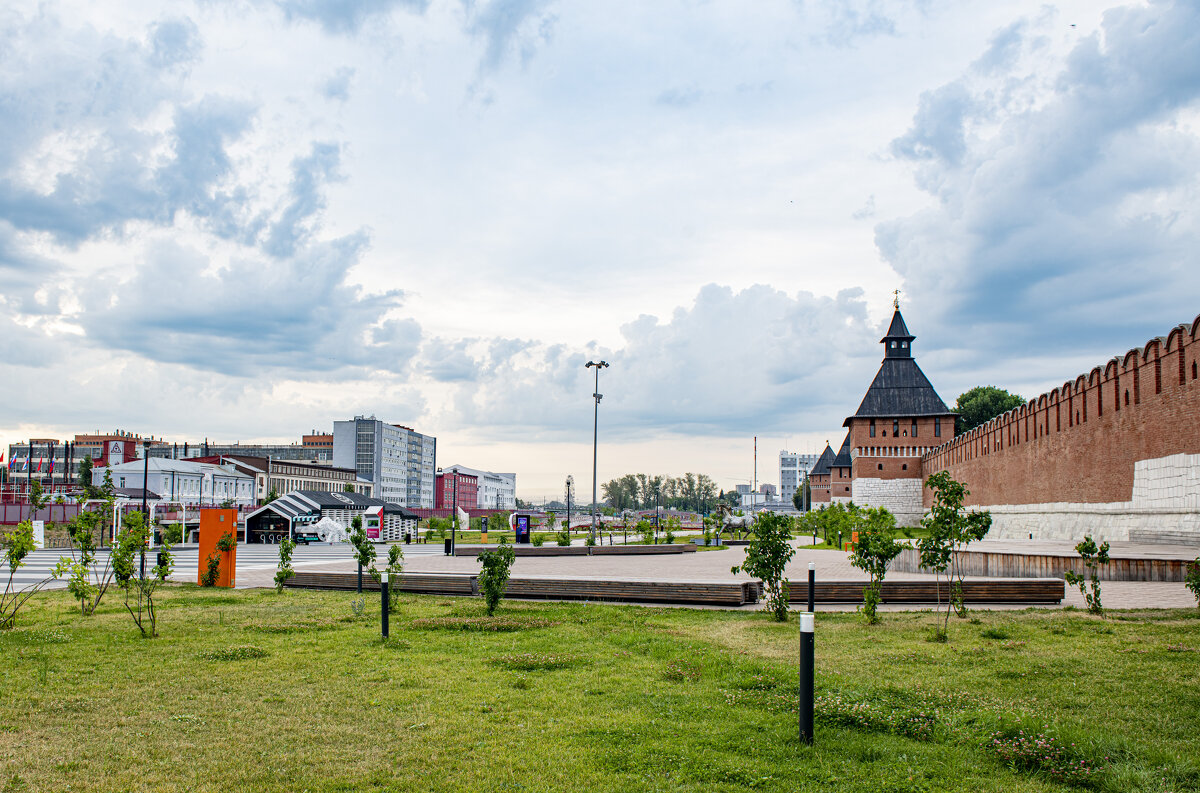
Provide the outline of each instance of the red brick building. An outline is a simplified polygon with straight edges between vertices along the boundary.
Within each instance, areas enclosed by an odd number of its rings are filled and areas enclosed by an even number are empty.
[[[435,493],[435,509],[452,509],[457,501],[458,508],[468,511],[478,509],[478,476],[453,472],[445,472],[436,474]]]

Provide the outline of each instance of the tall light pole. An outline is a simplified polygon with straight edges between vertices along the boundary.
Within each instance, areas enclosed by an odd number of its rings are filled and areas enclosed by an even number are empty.
[[[593,487],[591,535],[591,542],[595,542],[597,531],[597,459],[598,437],[598,406],[602,398],[598,388],[598,377],[600,369],[609,367],[608,363],[604,361],[595,362],[590,361],[584,366],[587,368],[595,368],[594,413]]]
[[[142,508],[144,526],[149,532],[150,526],[148,508],[148,467],[150,440],[147,438],[142,440],[144,466]],[[145,545],[143,544],[140,555],[140,578],[145,579]]]

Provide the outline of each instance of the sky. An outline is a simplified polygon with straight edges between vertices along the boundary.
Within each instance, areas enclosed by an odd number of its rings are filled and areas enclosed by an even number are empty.
[[[1191,2],[975,2],[971,0],[664,0],[658,3],[540,0],[208,0],[173,2],[42,0],[0,6],[0,443],[117,428],[177,441],[288,442],[357,414],[373,415],[438,437],[438,463],[514,472],[522,498],[559,498],[568,473],[585,489],[592,469],[593,374],[584,364],[601,358],[598,475],[709,473],[723,489],[747,482],[756,481],[778,483],[778,450],[817,452],[840,437],[883,357],[878,343],[899,295],[918,361],[948,405],[968,387],[990,383],[1032,398],[1200,313],[1200,7]]]

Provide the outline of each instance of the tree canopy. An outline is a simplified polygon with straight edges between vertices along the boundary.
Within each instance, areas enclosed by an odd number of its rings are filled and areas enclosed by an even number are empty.
[[[688,472],[681,477],[640,474],[628,474],[600,485],[603,501],[615,509],[645,509],[660,506],[667,508],[687,509],[705,512],[715,507],[718,497],[718,489],[713,479],[707,475]]]
[[[962,434],[1002,414],[1023,404],[1025,400],[1020,396],[994,386],[977,386],[965,392],[958,397],[954,409],[959,415],[956,421],[956,434]]]

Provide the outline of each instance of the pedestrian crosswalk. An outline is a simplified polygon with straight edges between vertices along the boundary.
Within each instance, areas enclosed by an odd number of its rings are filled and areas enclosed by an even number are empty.
[[[12,578],[12,587],[17,590],[52,578],[52,572],[61,557],[71,557],[68,549],[44,549],[34,551],[25,557],[23,566],[16,571]],[[275,569],[278,564],[279,545],[241,544],[236,549],[236,569],[239,574],[252,571]],[[297,546],[293,554],[293,566],[317,565],[328,562],[348,561],[354,557],[351,546],[345,543],[331,545],[319,544]],[[174,564],[169,580],[181,583],[197,583],[199,566],[198,547],[194,544],[176,546],[172,549]],[[430,543],[404,546],[405,556],[443,554],[442,545]],[[146,555],[146,572],[149,576],[156,563],[157,548],[150,548]],[[7,562],[0,566],[0,591],[10,579]],[[51,580],[42,588],[49,589],[66,588],[66,577]],[[109,559],[109,549],[97,551],[97,566],[102,569]],[[385,556],[384,546],[379,545],[380,555]]]

